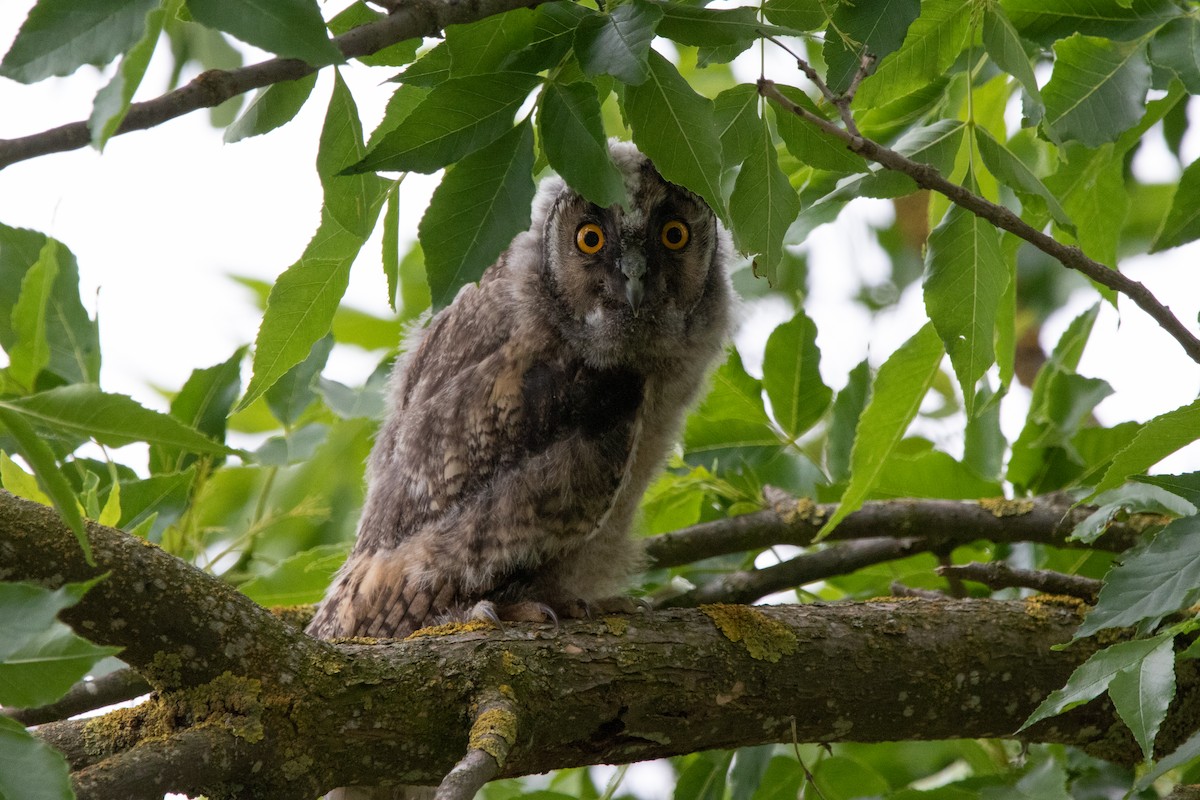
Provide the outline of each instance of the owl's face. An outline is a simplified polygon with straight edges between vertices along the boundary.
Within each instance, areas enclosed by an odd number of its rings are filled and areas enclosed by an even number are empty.
[[[662,179],[649,160],[635,150],[613,147],[614,162],[625,172],[630,207],[600,208],[561,184],[543,226],[543,274],[564,312],[562,322],[569,337],[586,340],[588,353],[596,361],[613,363],[657,353],[670,356],[689,336],[691,326],[703,322],[703,314],[696,314],[705,299],[724,286],[719,261],[723,256],[718,223],[709,207],[694,194]]]

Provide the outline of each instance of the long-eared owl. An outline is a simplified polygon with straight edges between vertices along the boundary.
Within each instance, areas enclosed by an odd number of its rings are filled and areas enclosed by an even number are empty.
[[[316,637],[402,637],[425,625],[479,616],[528,620],[578,612],[618,594],[640,558],[628,534],[638,501],[671,447],[683,417],[729,334],[732,294],[727,273],[729,238],[701,198],[663,179],[649,160],[629,143],[613,143],[609,149],[628,189],[628,207],[600,208],[552,177],[543,182],[534,203],[530,230],[518,235],[476,285],[469,285],[433,320],[393,370],[389,415],[370,454],[367,497],[354,548],[307,630]]]

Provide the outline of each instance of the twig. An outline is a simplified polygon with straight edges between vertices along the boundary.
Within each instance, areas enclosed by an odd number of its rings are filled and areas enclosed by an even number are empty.
[[[471,728],[467,753],[442,780],[435,793],[434,800],[472,800],[481,787],[496,776],[504,764],[515,738],[517,718],[515,706],[505,698],[498,695],[486,702],[481,702]]]
[[[932,600],[944,600],[948,598],[947,594],[940,591],[907,586],[895,580],[890,586],[891,595],[898,597],[911,597]]]
[[[844,141],[850,150],[889,169],[908,175],[919,186],[942,194],[961,207],[1028,242],[1069,268],[1081,272],[1095,282],[1126,295],[1147,313],[1170,335],[1177,340],[1191,359],[1200,364],[1200,339],[1191,333],[1182,322],[1141,283],[1086,256],[1078,247],[1065,245],[1027,224],[1009,209],[993,203],[961,186],[944,178],[930,165],[916,162],[872,140],[843,129],[803,108],[780,93],[773,80],[759,79],[758,92],[828,134]]]
[[[41,725],[132,699],[151,690],[150,684],[136,672],[127,668],[118,670],[91,681],[82,681],[74,685],[59,701],[43,707],[26,709],[4,709],[0,712],[25,725]]]
[[[958,575],[952,571],[946,572],[939,569],[937,573],[946,579],[948,586],[948,594],[953,597],[958,598],[965,598],[969,595],[962,581]],[[952,548],[943,548],[936,553],[940,566],[951,566],[953,562],[951,556]]]
[[[832,576],[846,574],[867,566],[904,557],[929,549],[926,540],[878,538],[839,544],[817,552],[801,555],[782,563],[763,569],[729,573],[685,593],[664,599],[657,604],[657,608],[677,608],[716,603],[751,603],[769,594],[796,587]]]
[[[316,67],[299,60],[276,58],[236,70],[208,70],[186,85],[151,100],[133,104],[115,135],[151,128],[202,108],[212,107],[251,90],[302,77],[316,71]],[[419,0],[402,4],[388,17],[351,30],[333,40],[346,58],[368,55],[401,41],[434,34],[450,24],[469,22],[516,8],[537,6],[546,0]],[[0,169],[21,161],[52,153],[79,149],[91,143],[87,121],[79,121],[26,136],[0,141]]]
[[[983,563],[975,562],[964,565],[943,565],[936,569],[939,575],[970,580],[984,584],[993,589],[1014,588],[1029,588],[1045,593],[1077,597],[1093,604],[1104,582],[1098,580],[1046,570],[1030,570],[1013,568],[1003,561]]]
[[[1089,507],[1072,507],[1070,497],[1051,495],[1021,501],[989,500],[980,501],[912,500],[871,501],[844,519],[828,540],[921,536],[935,546],[962,544],[978,540],[998,542],[1032,542],[1082,548],[1084,543],[1067,539],[1073,528],[1095,510]],[[703,523],[646,539],[646,552],[653,568],[673,567],[731,553],[764,549],[779,544],[808,546],[836,506],[775,495],[770,509]],[[1090,547],[1120,552],[1136,544],[1147,526],[1166,522],[1159,514],[1133,514],[1126,521],[1116,522]]]

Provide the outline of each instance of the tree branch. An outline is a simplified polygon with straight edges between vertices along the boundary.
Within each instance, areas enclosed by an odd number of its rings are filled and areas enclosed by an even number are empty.
[[[1045,570],[1030,570],[1013,568],[1006,563],[997,561],[986,563],[975,562],[963,565],[945,565],[937,568],[937,574],[948,577],[953,576],[981,583],[992,589],[1013,588],[1028,588],[1050,594],[1057,594],[1077,597],[1093,605],[1104,582],[1097,580]]]
[[[867,566],[901,558],[930,549],[926,540],[878,538],[843,543],[812,553],[801,555],[784,562],[761,569],[727,573],[690,591],[665,599],[657,605],[661,608],[679,608],[711,603],[751,603],[767,595],[838,575],[845,575]]]
[[[328,657],[332,648],[287,625],[229,585],[140,539],[94,523],[87,524],[96,566],[88,566],[73,534],[51,508],[0,492],[0,579],[38,582],[52,588],[110,573],[77,604],[60,615],[81,635],[96,643],[124,647],[121,657],[158,688],[202,685],[226,672],[266,679],[297,673],[313,658]]]
[[[77,682],[59,701],[43,707],[26,709],[0,709],[0,711],[25,725],[39,725],[68,718],[72,716],[132,699],[150,691],[151,687],[144,678],[132,669],[120,669],[94,680]]]
[[[200,109],[212,107],[251,90],[302,77],[316,71],[316,67],[295,59],[274,58],[264,62],[235,70],[208,70],[186,85],[152,100],[132,104],[116,135],[150,128]],[[535,6],[546,0],[411,0],[400,5],[386,18],[351,30],[333,40],[346,58],[368,55],[401,41],[436,34],[448,25],[466,23],[517,8]],[[78,149],[88,145],[91,139],[87,121],[79,121],[27,136],[0,141],[0,169],[21,161],[53,153]]]
[[[991,202],[942,176],[930,165],[916,162],[863,136],[854,134],[803,108],[780,93],[773,81],[763,78],[758,83],[759,94],[774,101],[785,110],[844,142],[850,150],[889,169],[906,174],[919,186],[940,193],[961,207],[1028,242],[1069,268],[1081,272],[1092,280],[1129,297],[1177,341],[1192,360],[1200,364],[1200,339],[1191,333],[1183,323],[1142,284],[1086,256],[1078,247],[1065,245],[1027,224],[1009,209]]]
[[[973,501],[927,500],[894,500],[869,502],[845,518],[829,537],[829,541],[884,537],[925,539],[934,550],[982,540],[997,542],[1025,541],[1069,547],[1086,545],[1066,539],[1075,526],[1095,510],[1086,506],[1073,507],[1070,498],[1058,494],[1026,500],[1008,501],[1000,499]],[[809,546],[828,517],[834,512],[837,504],[816,504],[777,493],[771,495],[772,509],[704,523],[646,539],[646,552],[653,568],[673,567],[721,555],[783,545]],[[1148,526],[1165,524],[1166,518],[1152,514],[1132,514],[1125,522],[1114,522],[1091,547],[1121,552],[1134,545]]]

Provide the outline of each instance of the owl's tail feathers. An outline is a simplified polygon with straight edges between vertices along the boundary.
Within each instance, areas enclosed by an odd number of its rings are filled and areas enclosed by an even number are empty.
[[[402,638],[443,615],[459,600],[455,584],[443,577],[439,579],[411,558],[400,554],[400,550],[382,550],[369,553],[353,553],[336,578],[307,630],[313,637],[326,639],[347,637]]]

